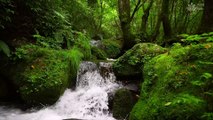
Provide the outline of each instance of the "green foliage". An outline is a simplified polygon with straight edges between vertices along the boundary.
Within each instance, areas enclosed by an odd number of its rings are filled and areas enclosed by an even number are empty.
[[[66,17],[61,8],[59,7],[62,5],[62,1],[60,0],[48,1],[50,0],[43,0],[31,1],[27,0],[29,1],[22,1],[22,3],[26,9],[27,9],[32,13],[30,14],[32,19],[36,19],[32,21],[34,22],[34,24],[33,29],[34,29],[38,30],[41,35],[44,36],[50,36],[54,34],[58,29],[62,28],[66,21]]]
[[[104,35],[102,28],[102,24],[106,24],[108,25],[110,21],[116,16],[116,9],[109,6],[107,6],[113,2],[104,2],[104,6],[102,6],[114,11],[113,13],[114,17],[109,16],[108,14],[107,18],[110,17],[110,20],[102,21],[99,15],[93,15],[101,11],[98,10],[93,14],[94,10],[87,6],[87,2],[85,1],[53,0],[52,1],[46,0],[40,0],[34,1],[26,0],[28,1],[21,0],[18,2],[14,2],[11,0],[2,0],[0,3],[1,8],[3,8],[1,12],[0,25],[1,29],[5,27],[10,30],[18,31],[17,35],[12,37],[20,37],[24,36],[26,38],[31,40],[32,34],[37,41],[37,44],[41,45],[42,47],[46,47],[60,49],[62,46],[64,49],[64,44],[70,49],[73,45],[75,34],[76,31],[83,32],[88,36],[94,36],[98,34]],[[19,32],[20,29],[28,32]],[[10,38],[6,36],[2,37]],[[109,13],[109,9],[108,12],[103,13]],[[98,23],[97,25],[96,19]],[[8,31],[3,31],[6,32]]]
[[[170,118],[170,116],[175,119],[180,120],[184,118],[187,119],[195,119],[196,117],[195,118],[194,114],[201,115],[200,111],[201,112],[203,112],[203,108],[205,101],[197,97],[187,94],[181,94],[179,95],[175,98],[173,99],[171,103],[169,102],[168,101],[165,105],[167,110],[168,110],[165,116],[169,116],[167,117]],[[187,109],[187,114],[185,114],[185,112]],[[171,110],[170,112],[168,111]],[[198,116],[197,118],[199,118]]]
[[[104,50],[97,48],[99,47],[92,47],[91,50],[92,56],[93,54],[94,59],[106,60],[107,56],[105,52],[106,51],[102,51]]]
[[[38,34],[32,36],[36,39],[36,44],[42,47],[48,48],[61,49],[61,45],[63,41],[62,40],[64,39],[56,39],[49,37],[45,37]]]
[[[6,24],[9,24],[11,22],[11,18],[14,13],[14,6],[12,5],[12,1],[10,0],[0,0],[0,9],[1,7],[0,16],[1,14],[0,19],[0,30],[4,29]]]
[[[195,106],[198,104],[204,102],[204,101],[194,96],[192,96],[188,94],[183,94],[179,95],[176,99],[174,99],[171,105],[185,104],[189,104],[188,108],[189,107],[196,107],[195,108],[199,106]],[[194,108],[190,108],[192,109]]]
[[[213,32],[209,32],[211,33],[204,33],[199,35],[197,34],[193,35],[183,34],[179,35],[180,38],[182,38],[181,41],[187,44],[195,44],[209,42],[213,42]]]
[[[195,80],[190,83],[193,85],[202,87],[206,84],[205,83],[204,81],[197,80]]]
[[[60,41],[60,45],[57,46],[62,46],[62,48],[64,48],[71,49],[74,44],[75,39],[74,38],[75,31],[72,30],[70,26],[68,26],[63,29],[57,31],[54,35],[54,37],[55,41],[59,41],[58,44]]]
[[[112,40],[104,39],[106,40],[102,40],[103,48],[104,52],[105,51],[107,55],[107,57],[112,58],[116,58],[121,51],[121,45],[119,44],[122,44],[118,42],[120,41]]]
[[[204,113],[204,115],[202,117],[203,120],[212,120],[213,118],[213,113]]]
[[[73,49],[69,50],[69,55],[68,53],[69,57],[70,61],[71,61],[70,65],[71,69],[70,68],[70,73],[73,73],[75,77],[76,75],[77,77],[77,72],[79,68],[80,63],[84,56],[82,52],[81,54],[81,50],[78,49],[80,48],[74,47]]]
[[[10,50],[7,44],[4,42],[0,40],[0,51],[3,51],[5,55],[7,55],[9,58],[10,54]]]
[[[21,32],[20,37],[24,36],[29,39],[34,33],[38,34],[46,39],[47,43],[54,43],[56,34],[60,33],[65,30],[69,27],[69,31],[74,30],[82,32],[86,32],[87,35],[92,36],[99,34],[104,34],[101,28],[102,24],[111,24],[110,22],[116,15],[116,8],[111,6],[112,2],[110,1],[106,2],[105,0],[103,7],[106,8],[104,12],[106,14],[110,12],[113,8],[114,12],[113,13],[114,17],[111,16],[111,14],[106,17],[107,20],[101,18],[102,14],[95,15],[93,14],[100,13],[100,6],[97,11],[92,9],[88,7],[86,1],[52,0],[53,1],[46,0],[42,0],[32,1],[28,0],[26,1],[22,0],[18,2],[14,2],[11,0],[1,0],[0,3],[1,9],[2,7],[0,22],[0,27],[2,28],[7,27],[7,29],[14,29],[13,27],[16,26],[15,29],[21,29],[29,32]],[[70,39],[72,37],[68,36],[66,40]],[[46,45],[44,41],[43,39],[42,44]],[[7,24],[11,22],[11,26]],[[110,20],[107,19],[110,17]],[[38,31],[38,33],[35,32]],[[71,48],[71,46],[68,47]],[[109,31],[104,31],[107,32]]]
[[[12,40],[14,39],[18,39],[23,37],[27,38],[22,42],[24,43],[28,42],[32,42],[32,37],[34,34],[37,40],[38,38],[41,45],[42,43],[42,46],[47,46],[53,48],[60,48],[61,46],[57,44],[62,41],[54,38],[56,38],[56,33],[61,30],[67,29],[67,26],[70,26],[70,24],[67,20],[67,17],[65,13],[65,9],[64,11],[61,6],[63,1],[59,0],[38,0],[34,1],[26,0],[1,0],[0,2],[0,6],[2,9],[0,13],[1,13],[0,20],[0,29],[3,29],[0,33],[4,40],[8,40],[10,42],[6,42],[10,45],[13,45]],[[10,35],[12,36],[7,36]],[[16,40],[15,43],[17,42]],[[46,44],[49,43],[51,44]]]
[[[212,78],[212,74],[210,73],[203,73],[201,77],[205,79],[206,80],[208,80]]]
[[[64,0],[63,3],[63,7],[62,7],[67,16],[67,20],[71,25],[73,29],[74,30],[84,32],[82,31],[86,31],[88,35],[92,36],[96,32],[95,29],[96,23],[94,19],[92,14],[92,10],[87,6],[86,1],[76,1]]]
[[[85,61],[86,60],[92,59],[91,58],[91,48],[90,41],[89,37],[84,34],[80,32],[75,33],[77,34],[76,38],[74,42],[74,46],[78,48],[81,52],[82,53],[83,53]]]
[[[74,45],[74,41],[75,39],[73,37],[74,31],[73,31],[67,26],[68,27],[57,31],[54,34],[53,32],[53,36],[45,37],[46,36],[41,36],[38,32],[32,36],[36,39],[36,45],[43,47],[55,49],[59,49],[63,48],[64,46],[62,45],[66,45],[65,48],[71,49],[70,48]]]
[[[33,35],[33,36],[36,40],[36,44],[39,46],[47,48],[56,49],[60,49],[65,48],[70,49],[74,48],[78,48],[78,49],[82,54],[83,52],[84,59],[87,60],[91,59],[91,48],[89,40],[91,39],[85,34],[80,32],[79,32],[67,29],[64,29],[60,30],[53,34],[55,35],[51,37],[45,37],[38,34]]]
[[[109,1],[103,0],[97,0],[98,2],[95,8],[92,9],[93,17],[94,17],[97,24],[96,28],[97,33],[102,34],[104,38],[112,38],[110,37],[115,36],[120,33],[119,32],[118,26],[116,25],[118,21],[117,14],[117,1],[113,0]]]
[[[199,26],[202,15],[203,4],[202,1],[198,0],[188,1],[184,1],[179,0],[175,1],[172,1],[170,5],[171,10],[170,8],[171,15],[170,13],[171,24],[173,28],[172,30],[176,33],[178,34],[183,33],[187,33],[191,34],[196,32]]]

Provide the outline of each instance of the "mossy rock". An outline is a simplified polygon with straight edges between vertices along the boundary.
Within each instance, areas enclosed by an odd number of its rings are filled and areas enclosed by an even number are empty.
[[[113,69],[115,73],[116,77],[121,78],[131,78],[138,77],[140,78],[142,74],[142,70],[144,62],[145,62],[157,55],[165,53],[168,50],[156,44],[148,43],[138,43],[140,44],[136,44],[132,49],[128,50],[125,54],[118,58],[116,62],[114,62],[113,67]]]
[[[15,62],[11,64],[8,67],[8,71],[3,72],[7,75],[8,79],[11,79],[15,85],[16,86],[18,87],[18,91],[21,97],[26,103],[31,104],[51,104],[55,103],[67,87],[68,87],[72,84],[75,83],[74,79],[76,75],[71,73],[72,70],[71,65],[72,61],[70,57],[69,51],[61,50],[55,50],[46,48],[42,48],[37,46],[31,45],[27,45],[16,49],[16,50],[15,54],[13,58]]]
[[[140,99],[131,112],[130,120],[170,120],[193,120],[204,119],[204,120],[212,118],[213,106],[213,81],[213,68],[213,43],[208,43],[204,44],[192,45],[184,47],[177,43],[169,52],[155,57],[145,64],[144,69],[144,81],[141,90]]]
[[[122,88],[122,89],[117,90],[114,97],[113,104],[113,117],[115,117],[117,119],[122,120],[128,117],[129,114],[131,110],[134,105],[134,99],[130,91],[126,89]]]

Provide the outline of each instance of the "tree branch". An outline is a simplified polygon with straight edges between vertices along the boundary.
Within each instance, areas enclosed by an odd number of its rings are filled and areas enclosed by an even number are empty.
[[[133,19],[135,14],[140,8],[140,6],[141,8],[143,4],[141,4],[141,0],[138,0],[137,4],[136,5],[130,18],[130,23]]]

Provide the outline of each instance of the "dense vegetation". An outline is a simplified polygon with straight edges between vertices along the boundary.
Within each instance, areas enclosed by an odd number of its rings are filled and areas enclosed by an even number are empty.
[[[140,82],[140,96],[138,101],[131,111],[125,109],[125,107],[118,103],[113,103],[119,111],[113,110],[115,116],[122,118],[129,115],[129,120],[152,120],[177,119],[181,120],[186,119],[198,119],[213,120],[213,71],[212,69],[213,61],[212,57],[213,53],[213,9],[213,0],[0,0],[0,89],[0,100],[8,101],[14,98],[19,99],[25,103],[32,105],[45,104],[54,104],[67,87],[74,87],[76,76],[79,65],[82,60],[90,60],[95,61],[110,58],[115,58],[118,60],[114,63],[113,67],[118,79],[123,80],[134,78]],[[121,101],[131,94],[129,91],[124,90],[119,93],[126,95],[116,94],[117,99],[115,102]],[[124,108],[124,113],[122,111],[119,107]],[[124,117],[115,114],[119,114]]]

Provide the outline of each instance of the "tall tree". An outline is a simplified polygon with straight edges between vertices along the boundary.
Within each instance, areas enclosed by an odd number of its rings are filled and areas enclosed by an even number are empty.
[[[164,32],[164,36],[167,38],[171,37],[172,33],[171,24],[170,25],[169,14],[169,5],[170,1],[169,3],[170,0],[163,0],[162,5],[162,17],[161,15],[162,19],[163,26]]]
[[[200,27],[198,32],[202,33],[203,32],[208,32],[213,31],[213,13],[212,15],[213,11],[213,0],[204,0],[204,7],[203,16],[202,18]]]
[[[131,48],[132,45],[130,44],[132,44],[131,41],[130,24],[131,17],[130,14],[130,0],[118,0],[118,8],[120,23],[121,28],[122,32],[123,40],[123,49],[126,50],[130,48]]]
[[[156,25],[154,32],[152,36],[152,41],[155,41],[160,32],[160,30],[159,30],[162,22],[163,27],[164,37],[166,40],[172,36],[172,31],[171,24],[169,18],[169,5],[170,1],[168,0],[162,0],[161,9],[158,14],[158,17]],[[165,41],[166,44],[169,41]]]
[[[154,2],[154,0],[150,0],[150,3],[149,3],[147,8],[143,7],[143,11],[144,13],[142,17],[141,28],[141,32],[144,36],[146,33],[147,24],[150,12],[152,6]]]
[[[162,18],[162,7],[160,7],[159,11],[158,11],[157,21],[154,30],[153,30],[152,37],[151,37],[151,42],[153,42],[156,41],[157,37],[159,35],[160,32],[161,22],[163,20],[161,19]],[[161,2],[161,1],[160,1]],[[162,6],[162,5],[161,6]]]
[[[118,0],[118,8],[120,23],[121,28],[122,32],[123,40],[123,50],[127,50],[131,48],[135,43],[135,42],[131,33],[131,28],[130,24],[132,21],[136,13],[140,8],[142,6],[141,1],[142,0],[138,0],[136,3],[132,13],[131,12],[130,0]]]

